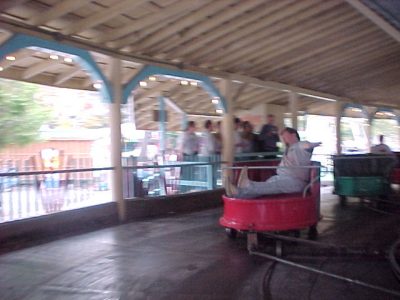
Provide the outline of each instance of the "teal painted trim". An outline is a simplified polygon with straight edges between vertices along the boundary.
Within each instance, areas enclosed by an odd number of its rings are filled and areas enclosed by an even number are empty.
[[[218,109],[222,109],[225,113],[227,110],[227,108],[225,99],[207,76],[197,73],[187,71],[171,69],[166,68],[157,66],[147,65],[132,78],[129,82],[124,85],[122,101],[125,104],[132,90],[134,90],[140,81],[144,80],[150,76],[155,75],[163,75],[167,77],[171,77],[175,78],[193,80],[199,81],[202,87],[209,93],[211,97],[217,97],[220,99]]]
[[[369,121],[370,117],[368,113],[365,109],[361,104],[351,103],[346,103],[342,108],[341,116],[343,116],[346,109],[351,108],[357,108],[361,110],[365,117],[365,119],[366,117]]]
[[[24,48],[41,48],[40,50],[44,51],[49,50],[69,54],[74,56],[76,62],[79,63],[82,68],[88,71],[94,81],[98,81],[102,82],[102,86],[100,92],[105,100],[112,103],[112,92],[111,85],[98,66],[88,51],[60,43],[42,39],[24,34],[15,34],[6,41],[0,46],[0,58],[4,57],[9,54]]]
[[[393,114],[394,115],[393,118],[394,119],[396,120],[398,125],[400,125],[400,116],[396,114],[396,113],[393,109],[384,107],[378,107],[374,113],[373,112],[373,116],[372,118],[374,117],[376,113],[381,112],[388,112]]]

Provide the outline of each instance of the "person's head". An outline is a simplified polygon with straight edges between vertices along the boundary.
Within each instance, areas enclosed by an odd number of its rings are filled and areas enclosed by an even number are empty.
[[[212,121],[210,120],[206,120],[204,124],[204,128],[209,131],[212,131]]]
[[[243,131],[246,132],[251,132],[253,131],[253,127],[251,123],[248,121],[244,121],[242,125],[243,127]]]
[[[281,135],[283,142],[287,145],[291,145],[297,143],[299,140],[300,142],[300,137],[296,129],[290,128],[291,127],[286,127],[281,131]]]
[[[234,119],[234,129],[237,130],[239,129],[241,125],[241,121],[240,118],[236,117]]]
[[[268,114],[267,117],[267,123],[270,124],[274,124],[275,122],[275,115],[271,114]]]
[[[384,135],[380,134],[382,135],[379,135],[379,141],[382,145],[384,140]]]
[[[195,131],[196,125],[194,121],[189,121],[187,125],[186,131],[190,132],[194,132]]]
[[[219,122],[215,123],[215,130],[218,132],[222,131],[221,130],[221,121],[217,121]]]

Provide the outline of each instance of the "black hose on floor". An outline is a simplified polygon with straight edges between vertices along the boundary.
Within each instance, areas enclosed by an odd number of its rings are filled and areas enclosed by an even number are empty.
[[[392,270],[399,281],[400,281],[400,267],[396,258],[396,253],[397,249],[400,245],[400,239],[399,239],[390,247],[389,254],[389,260]]]
[[[321,275],[333,278],[344,281],[350,283],[359,285],[364,287],[395,296],[400,297],[400,291],[388,289],[383,287],[369,284],[358,280],[345,277],[331,273],[320,270],[290,261],[267,254],[255,251],[249,251],[250,255],[254,255],[262,257],[278,262],[294,267],[295,267]]]

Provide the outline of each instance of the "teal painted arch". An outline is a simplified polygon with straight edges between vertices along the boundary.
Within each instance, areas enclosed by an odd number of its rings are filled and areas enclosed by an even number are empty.
[[[400,117],[393,109],[384,107],[378,107],[375,111],[371,116],[371,120],[373,119],[378,112],[390,113],[393,114],[393,120],[394,118],[399,126],[400,124]]]
[[[105,100],[112,103],[112,94],[111,85],[98,66],[88,51],[60,43],[47,40],[23,34],[14,34],[0,46],[0,58],[4,57],[9,54],[24,48],[41,48],[42,51],[54,51],[67,54],[74,56],[75,61],[84,69],[88,71],[94,81],[98,81],[102,83],[101,85],[100,92]]]
[[[123,90],[123,94],[122,103],[126,103],[131,92],[138,85],[140,81],[144,80],[150,76],[158,75],[162,75],[168,77],[191,80],[195,80],[199,82],[204,89],[209,93],[211,97],[216,97],[220,99],[217,105],[217,109],[221,109],[225,112],[227,111],[227,107],[225,99],[207,76],[197,73],[186,71],[166,68],[157,66],[148,65],[143,68],[128,82],[124,85]]]
[[[370,117],[368,111],[360,104],[352,103],[348,103],[344,105],[343,105],[341,113],[341,117],[345,116],[344,115],[345,110],[351,108],[356,108],[361,110],[361,111],[364,115],[366,119],[370,120]]]

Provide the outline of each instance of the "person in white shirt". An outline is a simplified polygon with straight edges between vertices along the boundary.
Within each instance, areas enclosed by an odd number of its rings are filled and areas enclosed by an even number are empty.
[[[383,154],[394,155],[394,154],[390,148],[383,142],[384,140],[384,135],[379,135],[379,144],[375,145],[372,147],[371,148],[371,153],[376,154]]]
[[[226,192],[229,197],[234,197],[248,199],[270,194],[290,193],[301,192],[308,183],[310,171],[308,168],[301,168],[302,166],[311,166],[311,158],[313,149],[322,143],[311,143],[307,141],[300,141],[299,135],[295,129],[287,127],[281,133],[281,137],[286,146],[286,150],[277,169],[277,175],[271,177],[263,182],[257,182],[249,180],[247,176],[247,168],[244,168],[241,173],[237,186],[232,185],[227,179],[225,182],[225,186]]]
[[[199,140],[195,132],[196,128],[196,125],[194,121],[189,121],[187,127],[182,136],[180,146],[180,151],[184,161],[186,160],[185,157],[192,157],[198,154],[199,148]]]
[[[200,151],[199,155],[208,157],[214,155],[216,152],[216,143],[214,134],[212,133],[213,127],[212,121],[210,120],[206,120],[204,125],[205,129],[202,136],[200,146]]]

